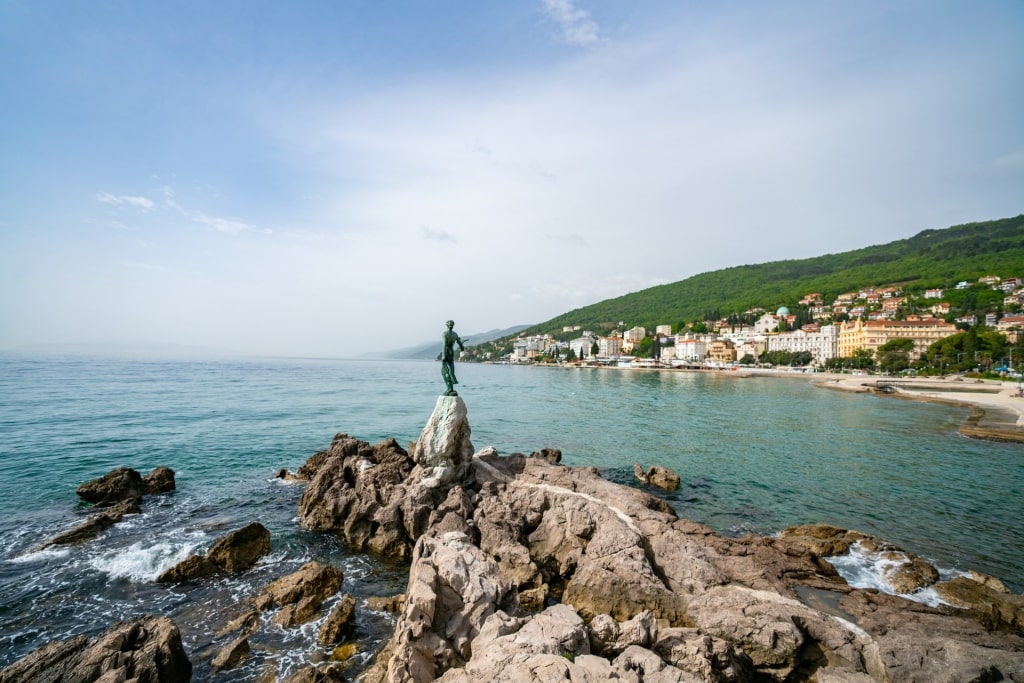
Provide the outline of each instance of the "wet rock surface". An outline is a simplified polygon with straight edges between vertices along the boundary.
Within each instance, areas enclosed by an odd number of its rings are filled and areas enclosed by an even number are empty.
[[[235,573],[243,571],[254,565],[256,561],[270,551],[270,533],[261,523],[254,522],[221,537],[209,548],[205,555],[191,555],[181,562],[165,571],[156,578],[158,582],[177,582],[194,580],[210,576],[216,573]]]
[[[0,683],[20,683],[31,681],[38,683],[91,683],[95,681],[137,681],[141,683],[180,683],[191,679],[192,666],[183,648],[179,631],[172,621],[162,617],[148,616],[129,622],[119,622],[93,639],[84,635],[46,645],[23,658],[0,672]]]

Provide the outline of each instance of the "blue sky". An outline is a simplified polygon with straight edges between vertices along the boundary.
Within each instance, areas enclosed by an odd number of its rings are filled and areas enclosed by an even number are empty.
[[[174,2],[0,0],[0,288],[0,349],[39,344],[164,342],[265,354],[349,356],[431,340],[451,317],[463,333],[542,321],[572,308],[722,267],[843,251],[911,236],[919,231],[1024,212],[1024,4],[1017,2],[639,2],[532,0],[513,2]]]

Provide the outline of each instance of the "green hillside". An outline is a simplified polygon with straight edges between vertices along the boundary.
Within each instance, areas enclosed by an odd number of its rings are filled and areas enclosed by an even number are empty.
[[[956,226],[938,230],[927,230],[907,239],[838,254],[736,267],[700,274],[678,282],[654,287],[573,310],[525,330],[524,334],[557,333],[566,325],[580,325],[587,329],[605,330],[619,321],[648,328],[703,319],[708,311],[717,311],[722,317],[754,307],[773,309],[780,305],[792,306],[807,293],[820,291],[829,302],[838,294],[868,286],[900,283],[910,291],[934,287],[947,287],[958,280],[976,281],[982,275],[1024,276],[1024,214],[1011,218]]]

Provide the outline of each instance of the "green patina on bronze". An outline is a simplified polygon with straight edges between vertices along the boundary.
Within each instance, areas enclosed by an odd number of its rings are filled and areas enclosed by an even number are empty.
[[[453,386],[458,383],[454,370],[454,346],[457,344],[461,350],[464,350],[464,342],[453,329],[454,323],[451,319],[446,322],[447,329],[443,334],[443,348],[441,356],[442,364],[441,370],[443,379],[446,385],[446,392],[442,395],[449,396],[456,396],[458,395]]]

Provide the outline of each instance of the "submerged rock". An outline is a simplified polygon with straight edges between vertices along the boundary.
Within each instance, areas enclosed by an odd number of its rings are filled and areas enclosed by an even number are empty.
[[[157,467],[144,477],[143,481],[145,488],[147,494],[154,495],[169,492],[176,489],[175,475],[174,471],[166,467]]]
[[[671,469],[658,465],[653,465],[645,472],[639,463],[634,464],[634,475],[636,479],[642,483],[651,485],[669,491],[674,491],[678,489],[680,485],[680,478],[678,474]]]
[[[125,514],[136,514],[141,511],[138,500],[134,498],[129,498],[110,507],[104,508],[92,515],[85,521],[68,531],[60,534],[43,543],[38,549],[43,549],[56,545],[66,545],[82,543],[93,539],[104,530],[120,522]]]
[[[137,681],[141,683],[178,683],[191,680],[192,667],[183,648],[179,631],[172,621],[164,617],[147,616],[130,622],[119,622],[94,638],[83,635],[46,645],[0,671],[0,683],[20,683],[24,681],[39,683],[91,683],[95,681]]]

